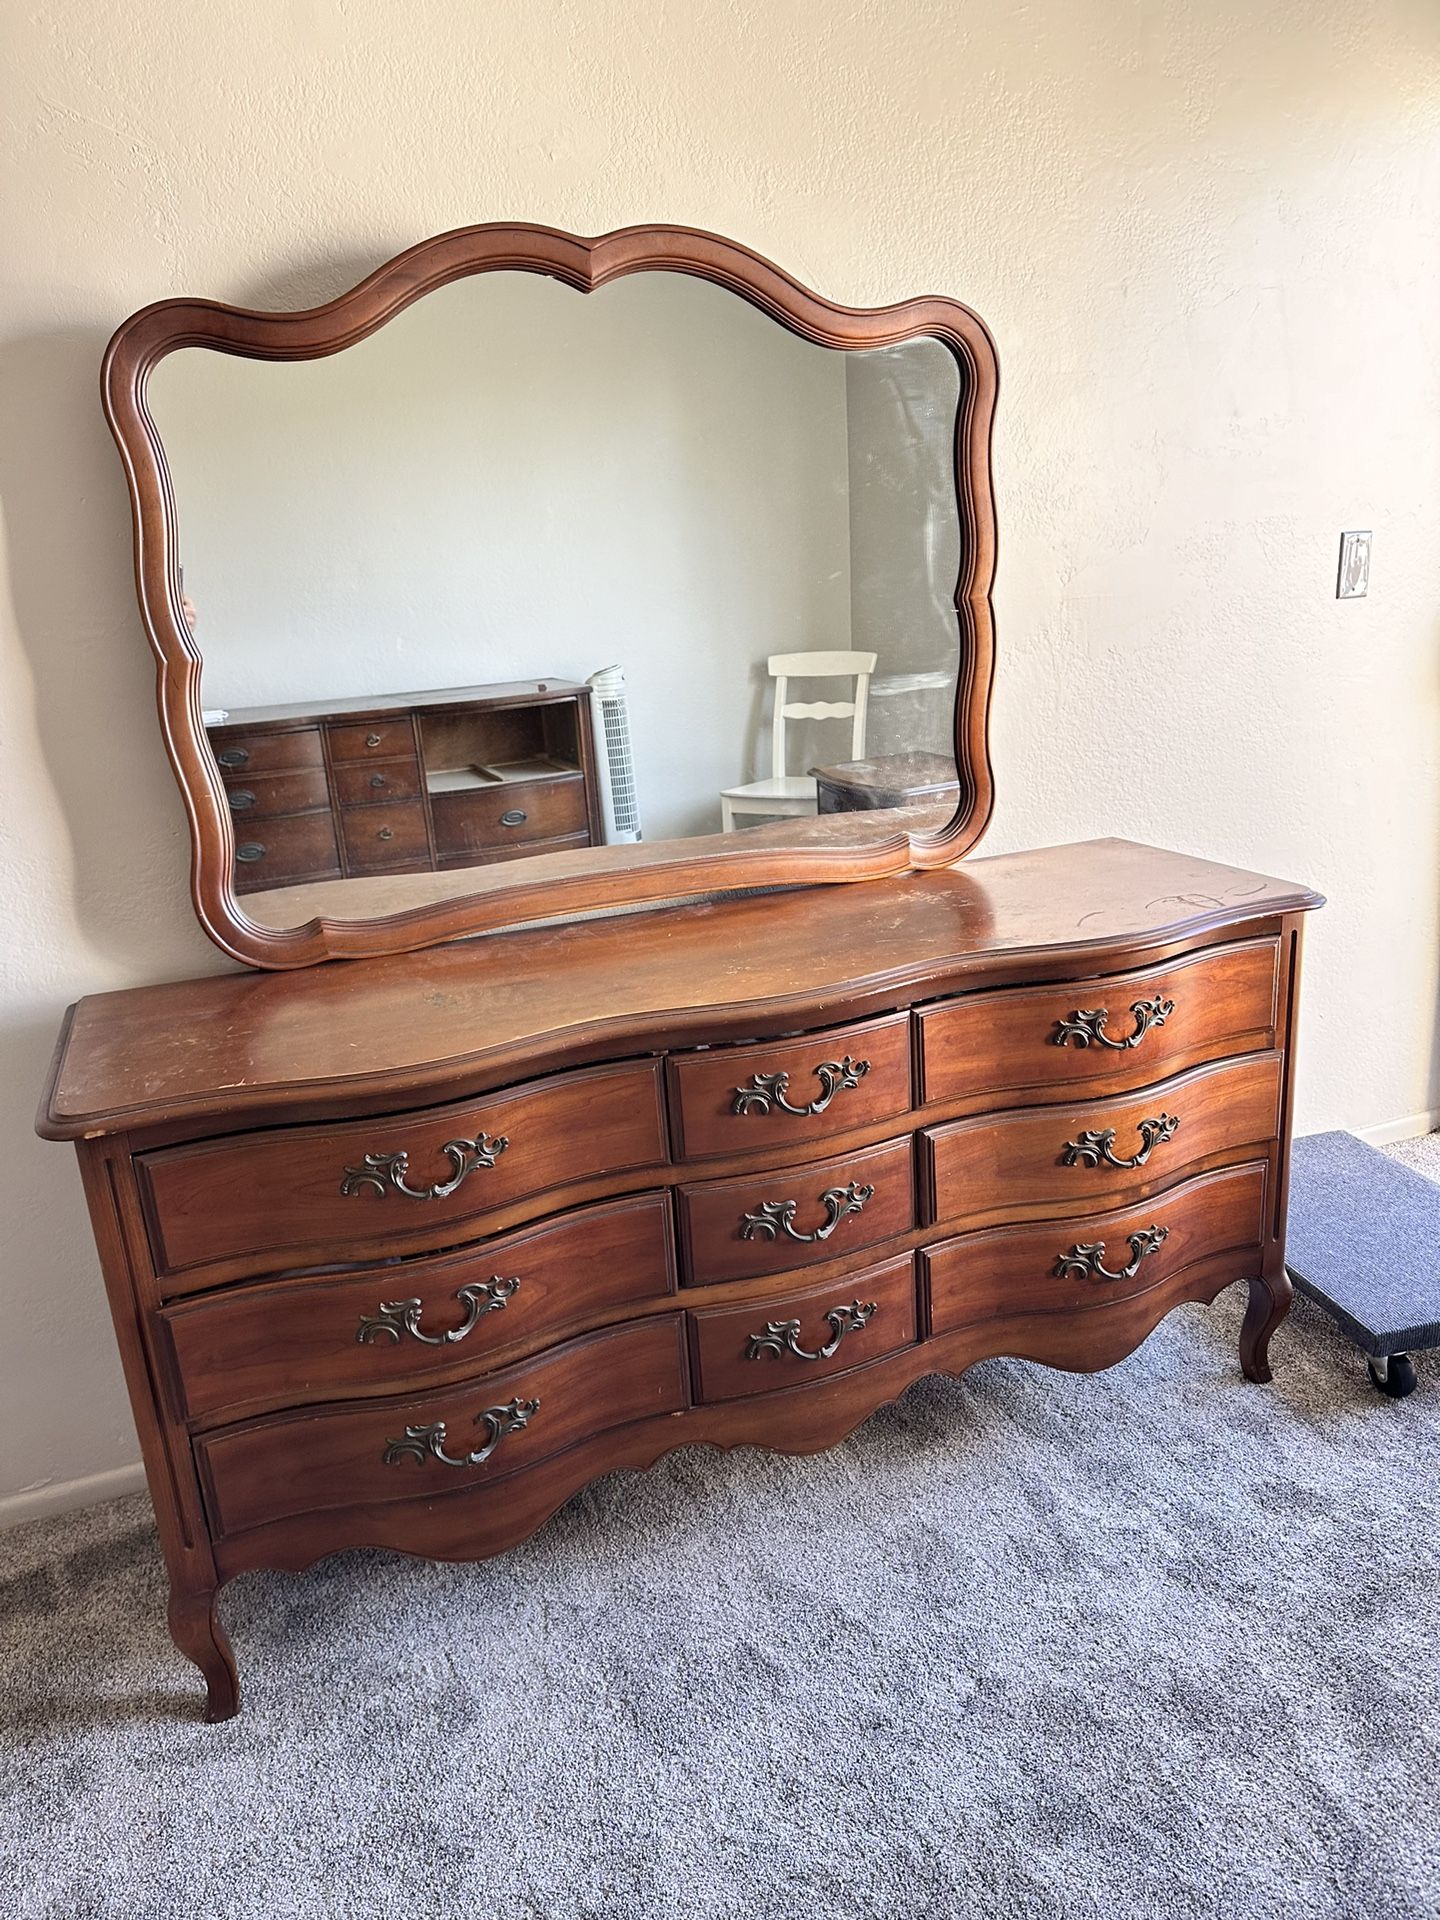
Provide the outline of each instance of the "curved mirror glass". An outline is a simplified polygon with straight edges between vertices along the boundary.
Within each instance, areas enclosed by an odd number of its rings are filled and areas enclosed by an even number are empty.
[[[954,465],[959,372],[949,349],[931,338],[875,350],[835,351],[806,342],[726,289],[677,273],[635,274],[585,296],[537,273],[490,271],[440,287],[358,344],[323,359],[277,363],[182,348],[153,370],[147,399],[171,469],[187,615],[201,656],[206,732],[234,815],[237,889],[252,920],[287,929],[318,913],[358,919],[473,890],[479,869],[514,862],[513,878],[577,871],[600,847],[758,833],[781,845],[847,844],[945,825],[958,805],[953,732],[960,643],[954,598],[961,557]]]

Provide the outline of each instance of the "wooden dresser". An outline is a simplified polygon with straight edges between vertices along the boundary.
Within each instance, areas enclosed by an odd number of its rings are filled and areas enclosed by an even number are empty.
[[[235,824],[234,889],[241,894],[319,880],[467,867],[603,843],[587,688],[550,680],[235,710],[206,730]]]
[[[39,1128],[76,1142],[172,1582],[173,1636],[206,1677],[211,1719],[236,1712],[238,1683],[214,1597],[232,1575],[364,1545],[465,1560],[512,1546],[595,1476],[695,1442],[808,1451],[831,1445],[918,1377],[1002,1353],[1086,1371],[1119,1361],[1176,1305],[1249,1283],[1240,1361],[1251,1380],[1268,1380],[1267,1345],[1290,1300],[1282,1259],[1300,915],[1320,902],[1307,889],[1118,840],[988,859],[927,876],[704,903],[287,975],[221,977],[83,999],[66,1022]]]

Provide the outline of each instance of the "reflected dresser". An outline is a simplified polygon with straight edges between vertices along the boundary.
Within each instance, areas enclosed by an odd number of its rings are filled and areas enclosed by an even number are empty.
[[[249,1567],[300,1568],[335,1550],[367,1545],[453,1560],[487,1556],[522,1540],[589,1480],[690,1443],[811,1451],[833,1444],[918,1377],[1002,1354],[1084,1371],[1116,1363],[1176,1305],[1249,1286],[1239,1360],[1250,1380],[1268,1380],[1267,1345],[1290,1300],[1282,1261],[1300,917],[1319,900],[1304,888],[1118,840],[992,858],[895,880],[699,903],[296,973],[221,977],[91,997],[71,1009],[40,1118],[41,1132],[76,1142],[171,1579],[173,1637],[205,1675],[211,1719],[236,1712],[236,1666],[214,1606],[221,1583]]]
[[[236,829],[233,882],[237,895],[293,884],[362,876],[448,870],[603,843],[605,836],[596,776],[588,689],[559,679],[437,690],[381,699],[371,696],[235,710],[206,730]]]

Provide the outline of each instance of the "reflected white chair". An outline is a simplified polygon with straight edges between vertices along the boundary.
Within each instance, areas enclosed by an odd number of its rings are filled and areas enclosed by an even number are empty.
[[[768,672],[775,681],[772,732],[772,777],[721,790],[722,831],[733,831],[737,815],[800,816],[817,812],[816,778],[787,772],[785,731],[787,719],[852,718],[852,759],[864,759],[868,692],[877,657],[872,651],[812,651],[771,655],[767,662]],[[854,678],[853,698],[842,701],[791,701],[787,693],[790,679]]]

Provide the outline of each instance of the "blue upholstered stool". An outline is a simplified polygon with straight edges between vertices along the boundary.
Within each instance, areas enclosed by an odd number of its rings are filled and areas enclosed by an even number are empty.
[[[1440,1346],[1440,1185],[1403,1166],[1346,1132],[1326,1132],[1293,1141],[1286,1264],[1296,1287],[1332,1315],[1366,1355],[1372,1382],[1392,1398],[1405,1397],[1417,1384],[1410,1350]]]

